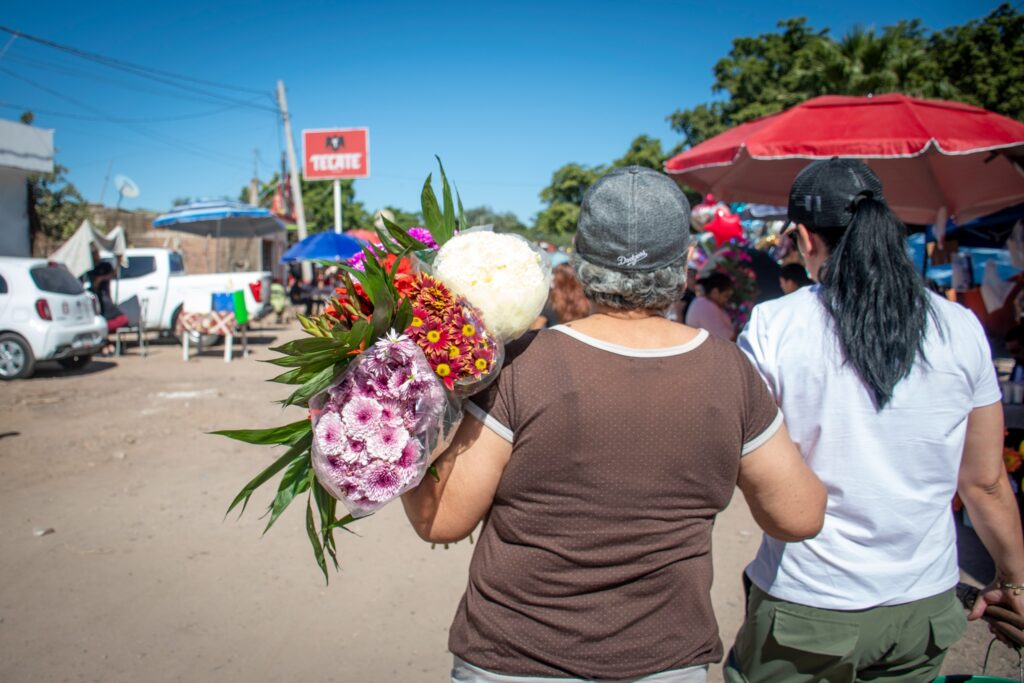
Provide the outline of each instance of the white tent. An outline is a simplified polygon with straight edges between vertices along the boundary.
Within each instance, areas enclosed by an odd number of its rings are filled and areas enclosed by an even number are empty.
[[[70,238],[49,257],[54,260],[63,262],[76,277],[80,277],[94,267],[91,254],[91,246],[95,244],[99,250],[108,252],[120,258],[126,251],[126,237],[124,228],[119,225],[104,236],[86,219]]]

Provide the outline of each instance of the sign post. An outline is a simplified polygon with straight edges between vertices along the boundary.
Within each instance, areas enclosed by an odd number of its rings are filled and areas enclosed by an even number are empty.
[[[308,180],[333,180],[334,216],[334,229],[336,233],[342,233],[341,179],[369,178],[369,134],[367,128],[349,128],[347,129],[310,129],[302,131],[303,145],[303,177]]]
[[[336,178],[333,182],[334,214],[334,229],[335,233],[340,234],[342,231],[342,215],[341,192],[340,180]]]

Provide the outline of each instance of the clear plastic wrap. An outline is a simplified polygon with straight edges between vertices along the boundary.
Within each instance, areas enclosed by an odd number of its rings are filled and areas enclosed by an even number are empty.
[[[406,336],[392,333],[361,354],[334,384],[309,402],[313,427],[312,464],[318,481],[356,517],[367,515],[419,484],[434,458],[448,447],[462,418],[461,401],[448,393],[419,347]]]

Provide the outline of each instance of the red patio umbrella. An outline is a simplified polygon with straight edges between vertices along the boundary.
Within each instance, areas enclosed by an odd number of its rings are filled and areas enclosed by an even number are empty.
[[[344,234],[357,238],[371,244],[380,244],[380,238],[375,232],[364,229],[353,229],[345,232]]]
[[[931,224],[943,210],[961,223],[1024,201],[1024,124],[976,107],[952,102],[917,99],[899,93],[867,97],[823,96],[806,101],[781,113],[741,124],[666,161],[665,170],[679,182],[730,201],[785,205],[793,178],[811,160],[836,156],[863,159],[882,178],[888,204],[906,223]]]

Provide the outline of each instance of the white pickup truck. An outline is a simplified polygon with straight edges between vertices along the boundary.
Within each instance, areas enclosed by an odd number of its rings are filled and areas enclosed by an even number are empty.
[[[178,315],[182,312],[186,296],[193,292],[213,293],[243,291],[250,320],[258,320],[270,312],[269,295],[271,272],[239,272],[187,275],[180,252],[162,248],[128,248],[125,254],[124,264],[120,267],[118,278],[111,282],[111,295],[119,303],[136,296],[145,313],[145,329],[174,333]]]

